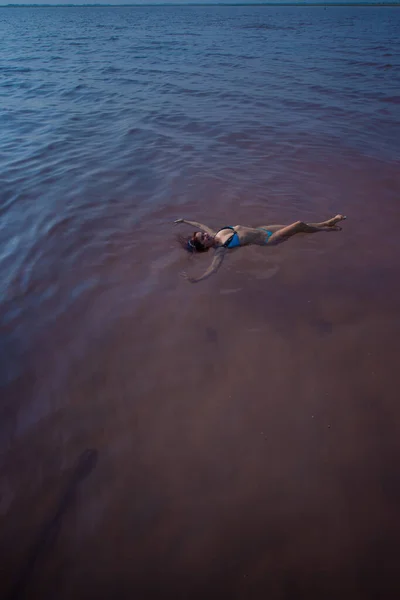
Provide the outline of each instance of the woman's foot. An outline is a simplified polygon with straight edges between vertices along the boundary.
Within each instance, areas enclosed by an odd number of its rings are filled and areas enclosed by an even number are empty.
[[[345,220],[346,218],[346,216],[338,214],[334,217],[328,220],[323,223],[323,226],[330,227],[334,227],[341,221]]]

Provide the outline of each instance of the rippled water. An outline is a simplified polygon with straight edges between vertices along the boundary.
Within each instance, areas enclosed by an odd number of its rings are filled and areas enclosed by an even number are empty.
[[[15,597],[98,597],[211,597],[210,589],[230,598],[346,597],[373,598],[375,591],[400,591],[394,552],[399,494],[395,458],[399,452],[397,351],[400,330],[398,258],[400,250],[400,12],[397,8],[327,7],[184,7],[0,8],[0,300],[1,470],[0,485],[1,547],[7,557],[2,589]],[[209,258],[187,259],[175,245],[173,219],[182,216],[212,225],[322,220],[341,211],[349,216],[342,233],[329,236],[306,236],[274,249],[250,248],[233,254],[216,277],[194,287],[179,278],[179,271],[201,272]]]

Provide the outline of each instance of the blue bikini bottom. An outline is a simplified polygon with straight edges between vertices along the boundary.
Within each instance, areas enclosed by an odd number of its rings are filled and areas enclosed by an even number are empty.
[[[261,230],[266,232],[267,236],[265,242],[266,243],[267,243],[269,239],[273,234],[274,233],[270,231],[261,227],[257,228]]]

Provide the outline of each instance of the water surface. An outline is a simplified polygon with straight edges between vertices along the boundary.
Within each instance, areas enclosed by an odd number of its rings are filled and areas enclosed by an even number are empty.
[[[202,7],[0,8],[0,386],[0,543],[3,565],[0,593],[15,598],[295,598],[398,598],[399,425],[398,384],[400,209],[400,11],[393,7]],[[299,237],[276,249],[250,248],[231,254],[216,277],[193,287],[178,277],[181,269],[200,274],[210,257],[187,258],[175,244],[173,220],[183,216],[215,226],[321,220],[339,212],[349,215],[342,233]]]

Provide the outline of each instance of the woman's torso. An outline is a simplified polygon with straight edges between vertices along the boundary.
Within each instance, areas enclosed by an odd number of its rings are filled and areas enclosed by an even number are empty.
[[[265,230],[238,225],[221,228],[216,234],[215,238],[220,245],[228,248],[248,245],[251,244],[255,244],[264,245],[266,240],[266,234]]]

